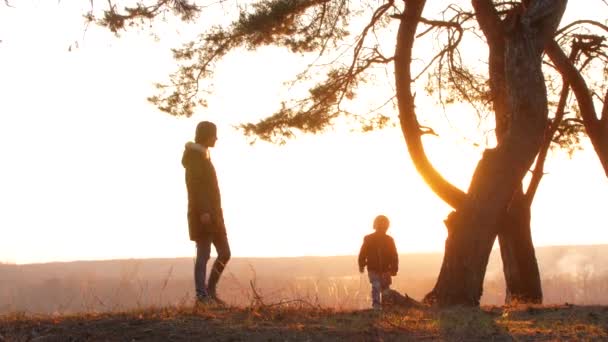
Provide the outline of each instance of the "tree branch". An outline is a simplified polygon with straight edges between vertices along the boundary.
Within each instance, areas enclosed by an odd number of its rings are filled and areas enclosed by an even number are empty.
[[[499,45],[503,39],[503,26],[495,6],[491,0],[473,0],[472,2],[476,18],[487,40],[489,45],[494,46]]]
[[[124,7],[124,14],[118,12],[115,5],[109,0],[107,0],[108,4],[108,9],[104,11],[104,16],[97,21],[91,12],[86,17],[90,20],[95,20],[100,25],[105,26],[115,33],[117,33],[125,28],[125,23],[140,19],[153,19],[162,12],[171,10],[175,13],[180,15],[182,20],[187,21],[194,19],[200,11],[202,7],[198,6],[194,3],[190,3],[189,0],[158,0],[154,5],[145,5],[141,2],[137,2],[135,6],[130,6]]]
[[[389,0],[387,3],[379,7],[374,13],[369,23],[365,27],[362,32],[355,46],[353,55],[353,59],[348,71],[348,74],[353,74],[356,65],[364,43],[367,35],[369,31],[377,22],[394,4],[394,0]],[[346,80],[348,81],[344,84],[344,88],[348,88],[350,80]],[[339,103],[341,102],[345,95],[344,91],[341,95]]]
[[[422,133],[415,110],[415,103],[411,85],[412,81],[411,72],[412,51],[418,24],[421,18],[421,14],[425,4],[425,0],[406,0],[405,12],[400,21],[395,54],[395,70],[396,88],[401,126],[409,153],[416,168],[425,181],[437,195],[454,208],[461,206],[465,199],[465,193],[447,181],[433,166],[426,155],[421,139]]]
[[[601,123],[604,128],[604,129],[608,130],[608,89],[605,94],[603,102],[603,106],[601,116],[601,120],[600,118]]]
[[[493,108],[495,113],[496,128],[495,132],[497,140],[500,144],[509,127],[510,115],[508,110],[506,86],[505,63],[504,25],[492,1],[488,0],[474,0],[473,5],[476,17],[481,29],[485,36],[489,46],[488,67],[489,81]]]
[[[563,27],[556,32],[556,36],[562,35],[567,31],[573,27],[579,25],[587,24],[590,25],[597,27],[607,32],[608,32],[608,26],[593,20],[577,20]]]
[[[573,63],[569,61],[567,57],[559,45],[553,40],[547,44],[545,51],[556,67],[562,76],[570,85],[577,99],[580,111],[585,123],[585,126],[589,135],[598,135],[598,120],[591,93],[585,81],[580,73]]]
[[[445,54],[452,53],[458,46],[462,39],[463,33],[463,29],[461,25],[457,23],[453,22],[441,21],[428,20],[420,17],[420,22],[424,23],[431,26],[428,30],[418,35],[417,34],[417,38],[422,36],[431,30],[437,27],[448,27],[456,29],[459,34],[456,39],[450,39],[447,45],[438,53],[433,57],[430,61],[411,81],[415,81],[427,71],[438,59],[442,59]]]

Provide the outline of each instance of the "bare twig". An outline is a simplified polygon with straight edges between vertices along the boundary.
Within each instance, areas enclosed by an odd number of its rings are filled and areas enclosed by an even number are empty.
[[[266,307],[266,305],[263,301],[263,299],[261,295],[258,292],[255,285],[255,279],[251,280],[250,281],[250,287],[252,291],[253,297],[252,307],[253,306],[257,306]]]

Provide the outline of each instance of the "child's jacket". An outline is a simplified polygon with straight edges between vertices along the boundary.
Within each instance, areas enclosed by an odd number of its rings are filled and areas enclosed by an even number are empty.
[[[376,232],[365,236],[364,241],[359,254],[358,263],[360,268],[367,266],[368,271],[383,273],[387,273],[396,274],[398,270],[398,256],[395,244],[393,238],[386,234],[380,232]]]

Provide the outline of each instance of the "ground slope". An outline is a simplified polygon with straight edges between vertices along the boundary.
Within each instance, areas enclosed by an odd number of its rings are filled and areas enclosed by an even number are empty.
[[[230,308],[210,306],[192,308],[188,306],[144,309],[121,313],[91,313],[67,316],[35,316],[22,313],[14,313],[0,317],[0,341],[224,341],[396,341],[419,340],[475,341],[580,340],[608,340],[608,306],[533,306],[469,308],[437,309],[430,308],[351,311],[340,311],[311,307],[306,303],[296,303],[264,305],[253,308]]]

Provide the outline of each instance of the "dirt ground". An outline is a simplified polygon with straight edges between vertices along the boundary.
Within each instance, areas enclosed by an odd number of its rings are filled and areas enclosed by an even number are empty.
[[[0,341],[247,341],[406,341],[410,340],[451,341],[537,341],[608,340],[608,306],[535,306],[437,309],[425,308],[349,311],[338,311],[320,308],[269,307],[249,308],[201,307],[177,307],[144,309],[123,313],[90,313],[68,316],[40,316],[17,313],[0,317]]]

